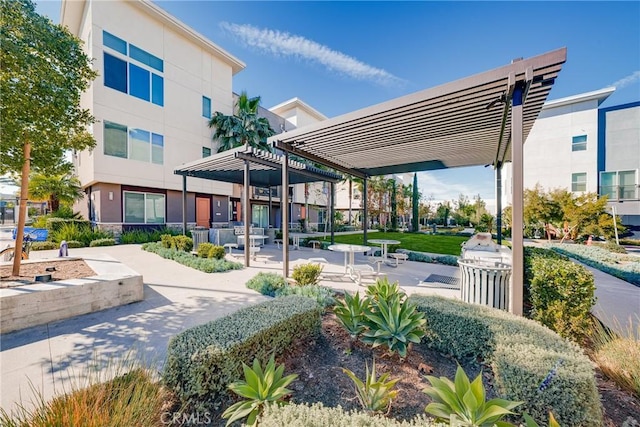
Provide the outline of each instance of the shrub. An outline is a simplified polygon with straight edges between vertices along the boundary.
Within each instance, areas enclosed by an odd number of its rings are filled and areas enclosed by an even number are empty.
[[[390,373],[384,373],[378,379],[377,376],[374,359],[371,371],[366,363],[365,377],[364,381],[360,380],[353,372],[346,368],[342,368],[343,372],[354,382],[357,398],[364,410],[373,413],[382,413],[387,412],[390,408],[393,400],[398,394],[398,390],[392,390],[399,379],[395,379],[387,380]]]
[[[57,249],[58,245],[54,242],[50,241],[43,241],[41,242],[33,242],[32,241],[30,250],[34,251],[43,250],[48,250]]]
[[[139,244],[151,242],[156,242],[161,240],[161,235],[165,234],[172,235],[177,235],[180,233],[165,227],[158,229],[138,229],[124,230],[120,236],[120,244]]]
[[[445,377],[438,378],[431,376],[425,376],[431,385],[422,390],[431,398],[432,402],[424,409],[427,413],[436,416],[437,420],[443,422],[449,421],[452,425],[487,427],[492,427],[497,424],[508,414],[514,414],[510,411],[524,402],[514,402],[503,399],[493,399],[487,402],[481,373],[471,382],[462,367],[458,365],[454,382]]]
[[[295,341],[312,339],[320,333],[320,310],[315,303],[307,298],[295,296],[288,296],[241,309],[231,314],[203,325],[191,328],[171,338],[168,348],[163,380],[174,391],[184,404],[208,407],[225,392],[227,384],[240,378],[242,364],[258,358],[263,360],[273,354],[277,357]]]
[[[176,249],[180,251],[189,252],[193,249],[193,242],[192,238],[184,235],[180,235],[178,236],[173,236],[172,241],[172,248]]]
[[[49,239],[58,244],[62,242],[63,240],[68,242],[73,241],[77,241],[81,242],[83,246],[90,246],[91,241],[101,239],[112,238],[113,236],[110,232],[99,230],[92,231],[89,226],[80,222],[66,222],[61,224],[58,228],[53,229],[49,234]]]
[[[624,245],[633,246],[640,246],[640,239],[622,238],[624,239],[619,239],[620,244]]]
[[[101,238],[103,239],[98,239],[91,241],[89,246],[91,247],[112,246],[116,244],[116,243],[115,239],[111,238]]]
[[[300,404],[292,404],[284,406],[270,405],[266,407],[260,422],[260,427],[280,427],[284,426],[291,427],[376,427],[432,427],[436,425],[433,420],[421,414],[409,421],[400,421],[378,415],[374,416],[358,411],[346,411],[340,407],[325,407],[319,402],[312,405]]]
[[[209,253],[209,258],[219,259],[223,259],[225,256],[225,250],[223,246],[217,245],[213,245]]]
[[[547,258],[533,258],[531,262],[532,275],[530,283],[531,302],[533,307],[531,317],[566,338],[579,341],[583,338],[590,325],[590,311],[595,303],[595,285],[593,275],[583,267],[570,261],[562,260],[551,260]]]
[[[72,240],[67,242],[67,246],[69,249],[76,248],[81,248],[86,246],[82,243],[84,242],[76,241]]]
[[[306,264],[302,264],[295,266],[292,273],[292,277],[296,282],[300,286],[316,285],[318,282],[323,269],[321,265],[313,263]]]
[[[91,225],[90,221],[82,219],[70,218],[52,217],[48,217],[45,219],[46,223],[46,228],[50,230],[51,232],[56,231],[62,228],[66,225],[70,224],[74,225],[78,228],[90,229]]]
[[[591,363],[578,346],[567,341],[538,323],[498,310],[435,296],[412,295],[407,299],[416,304],[418,310],[425,314],[429,327],[426,342],[435,349],[447,353],[460,360],[483,361],[493,369],[496,390],[499,396],[509,400],[524,401],[522,409],[538,420],[547,420],[549,411],[553,411],[562,426],[599,426],[602,422],[601,406]],[[546,380],[549,373],[559,360],[563,362],[557,367],[557,374],[550,382]]]
[[[151,369],[138,367],[107,381],[103,381],[96,375],[91,375],[88,380],[83,378],[73,382],[69,393],[56,397],[48,402],[42,395],[36,396],[35,409],[28,409],[31,405],[26,406],[20,405],[16,413],[9,415],[4,409],[0,409],[0,424],[7,427],[16,426],[46,427],[53,426],[82,426],[91,427],[114,426],[129,426],[154,427],[160,425],[163,405],[166,400],[166,394],[159,383],[153,380]]]
[[[275,297],[276,291],[286,285],[286,281],[282,275],[274,273],[267,273],[261,272],[246,282],[246,287],[254,290],[264,295]]]
[[[223,272],[231,270],[242,269],[243,265],[239,263],[228,261],[224,259],[220,260],[216,259],[203,259],[192,256],[190,253],[169,248],[165,248],[161,242],[156,242],[154,243],[147,243],[142,245],[142,249],[156,254],[164,258],[173,260],[183,265],[208,273],[219,272]]]
[[[434,262],[446,265],[454,266],[458,266],[458,257],[450,255],[445,255],[443,256],[438,256],[434,258]]]
[[[628,255],[613,253],[600,247],[580,245],[548,245],[552,250],[579,260],[585,264],[633,284],[640,287],[640,262]]]
[[[299,376],[294,374],[283,377],[284,369],[284,365],[281,365],[276,369],[273,354],[263,369],[258,359],[254,360],[252,368],[243,363],[243,368],[245,380],[235,382],[229,385],[229,389],[235,393],[247,399],[236,403],[223,412],[223,418],[229,418],[227,426],[235,421],[247,417],[247,425],[252,426],[257,425],[258,418],[268,403],[284,404],[284,397],[292,392],[286,387]]]
[[[173,235],[169,234],[164,234],[162,235],[161,236],[161,243],[163,247],[168,249],[172,247],[173,245]]]
[[[197,252],[198,257],[203,258],[208,258],[210,252],[214,245],[211,243],[203,242],[205,243],[200,243],[198,247]]]
[[[275,297],[281,297],[291,295],[298,295],[312,299],[323,309],[336,303],[333,297],[334,293],[332,289],[322,286],[317,285],[295,286],[285,285],[284,287],[280,288],[275,291]]]
[[[366,298],[361,299],[358,291],[353,297],[347,291],[344,296],[344,302],[339,301],[334,308],[334,313],[351,337],[350,347],[353,348],[353,343],[357,338],[364,331],[366,327],[364,322],[365,318],[364,314],[370,303],[368,299]]]
[[[609,241],[605,243],[595,243],[594,241],[594,246],[602,248],[614,253],[627,254],[626,250],[623,246],[619,245],[612,241]]]

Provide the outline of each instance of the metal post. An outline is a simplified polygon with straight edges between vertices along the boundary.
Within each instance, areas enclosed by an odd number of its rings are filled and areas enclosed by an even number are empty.
[[[244,223],[244,249],[245,267],[250,267],[250,246],[251,248],[250,233],[251,210],[250,205],[250,164],[248,160],[244,160],[244,191],[243,195]]]
[[[187,227],[187,176],[183,174],[183,178],[182,201],[182,207],[183,225],[182,223],[183,229],[183,235],[186,235]]]
[[[367,201],[367,178],[363,178],[363,193],[362,197],[363,207],[363,244],[365,244],[366,246],[367,240],[368,218]]]
[[[502,244],[502,187],[502,163],[498,163],[496,166],[496,216],[497,236],[497,240],[498,246]]]
[[[510,299],[510,304],[509,311],[514,314],[519,315],[523,314],[524,257],[523,240],[523,145],[523,107],[522,103],[524,82],[520,81],[516,82],[512,98],[511,120],[512,146],[513,193],[512,224],[512,250],[513,258]]]
[[[611,206],[613,215],[614,230],[615,234],[616,244],[619,245],[619,240],[617,228],[617,221],[616,217],[615,206],[613,205]]]
[[[289,200],[289,194],[288,187],[289,189],[288,164],[288,152],[284,151],[282,158],[282,188],[283,190],[281,198],[282,234],[283,252],[282,256],[283,260],[283,276],[286,278],[289,274],[289,211],[288,206]]]
[[[268,206],[268,228],[271,228],[272,222],[271,224],[272,205],[272,188],[270,185],[268,188],[269,203]]]
[[[331,181],[330,186],[330,221],[331,245],[335,244],[335,183]]]

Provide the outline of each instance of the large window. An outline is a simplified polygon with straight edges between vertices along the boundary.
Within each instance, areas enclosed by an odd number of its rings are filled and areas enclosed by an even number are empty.
[[[629,171],[601,172],[600,179],[600,196],[608,196],[609,200],[638,199],[637,188],[637,173],[634,169]]]
[[[107,121],[104,121],[104,154],[107,155],[158,164],[163,164],[164,139],[162,135],[139,129],[129,128],[123,125]]]
[[[103,30],[103,43],[105,47],[111,49],[111,53],[104,52],[104,85],[108,87],[160,106],[164,106],[164,96],[163,77],[153,71],[163,72],[163,60]]]
[[[585,151],[587,148],[587,135],[580,135],[578,136],[574,136],[572,139],[572,151]]]
[[[162,194],[134,192],[124,191],[124,223],[133,224],[160,224],[165,223],[165,196]]]
[[[586,191],[587,175],[586,173],[573,173],[572,176],[572,192],[582,192]]]

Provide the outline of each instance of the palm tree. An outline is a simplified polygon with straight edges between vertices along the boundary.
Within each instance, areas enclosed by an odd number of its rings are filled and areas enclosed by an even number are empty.
[[[258,109],[261,98],[257,97],[249,98],[245,92],[242,92],[236,102],[234,115],[229,116],[217,111],[213,115],[209,122],[209,127],[214,129],[212,139],[221,143],[217,152],[222,152],[243,145],[247,145],[269,151],[272,149],[267,145],[267,138],[277,133],[271,127],[267,119],[263,117],[258,117]]]
[[[77,177],[70,174],[50,175],[42,173],[36,173],[30,178],[28,191],[30,199],[34,199],[47,200],[48,208],[50,212],[56,212],[60,207],[60,203],[71,204],[78,200],[82,199],[84,194],[80,182]]]

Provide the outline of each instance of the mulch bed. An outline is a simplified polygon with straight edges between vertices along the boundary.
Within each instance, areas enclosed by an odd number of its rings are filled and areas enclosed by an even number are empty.
[[[94,276],[96,273],[82,260],[48,260],[40,262],[23,262],[20,267],[20,275],[16,276],[12,275],[12,264],[0,266],[0,288],[8,287],[12,287],[35,283],[34,279],[35,275],[52,274],[52,281],[55,281]],[[54,271],[46,271],[47,268],[54,268]]]

